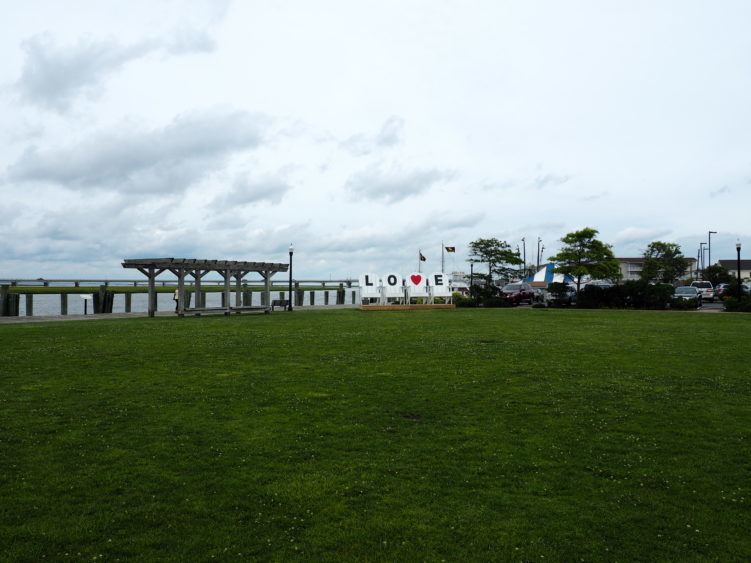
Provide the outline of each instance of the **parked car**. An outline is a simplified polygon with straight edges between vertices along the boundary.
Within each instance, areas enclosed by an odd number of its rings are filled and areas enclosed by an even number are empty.
[[[501,291],[501,297],[506,300],[510,301],[517,305],[524,301],[532,304],[534,300],[534,290],[527,282],[517,282],[515,283],[511,283],[504,286]]]
[[[714,302],[715,296],[714,288],[711,282],[707,281],[695,281],[691,283],[691,287],[699,289],[702,294],[702,298],[711,302]]]
[[[614,287],[615,284],[611,281],[607,280],[593,280],[589,282],[585,285],[588,286],[599,287],[605,289],[609,288]]]
[[[733,297],[737,297],[737,286],[729,284],[721,284],[717,286],[716,294],[725,298]],[[743,296],[747,296],[751,294],[751,286],[747,283],[741,283],[741,293]],[[726,286],[721,293],[719,291],[720,285]]]
[[[674,294],[674,299],[690,300],[695,303],[696,308],[701,308],[703,303],[702,293],[699,288],[691,286],[683,286],[675,289]]]
[[[561,286],[561,290],[547,291],[547,302],[548,306],[552,306],[573,305],[577,300],[577,293],[575,288],[570,285],[566,285],[565,288]]]
[[[719,297],[723,296],[726,292],[730,285],[731,284],[725,283],[719,283],[715,288],[715,297]]]

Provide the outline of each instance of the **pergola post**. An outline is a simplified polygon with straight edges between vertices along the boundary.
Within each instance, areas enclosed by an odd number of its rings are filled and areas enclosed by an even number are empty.
[[[271,275],[270,271],[266,270],[261,273],[265,281],[264,291],[265,299],[266,310],[268,313],[271,309]]]
[[[230,298],[230,286],[231,270],[227,269],[223,271],[224,281],[225,314],[226,315],[230,315],[231,311]]]
[[[194,279],[194,284],[196,296],[195,304],[195,308],[201,308],[205,307],[205,303],[203,300],[201,285],[203,277],[211,271],[209,270],[205,270],[197,269],[190,272]]]
[[[148,269],[148,317],[155,317],[156,305],[155,272],[155,269],[152,265]]]
[[[183,317],[185,310],[185,286],[184,282],[185,278],[185,271],[182,267],[177,270],[178,284],[178,297],[177,310],[178,316]]]
[[[191,272],[194,279],[194,287],[196,296],[195,301],[195,307],[200,308],[203,306],[201,302],[201,280],[202,276],[199,270],[195,270]]]
[[[241,280],[245,272],[239,271],[235,271],[234,273],[236,281],[235,288],[235,306],[239,309],[242,305],[242,293]]]

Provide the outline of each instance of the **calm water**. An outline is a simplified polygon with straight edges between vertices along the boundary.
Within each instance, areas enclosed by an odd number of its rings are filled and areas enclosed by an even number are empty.
[[[33,296],[33,316],[39,316],[60,315],[60,294],[39,294]],[[68,298],[68,315],[84,315],[84,300],[78,294],[70,294]],[[157,293],[157,311],[172,311],[175,306],[172,293]],[[131,312],[146,312],[148,294],[144,293],[132,294],[131,303]],[[325,293],[329,293],[329,304],[336,304],[336,290],[328,291],[315,291],[315,305],[324,305]],[[206,293],[206,307],[221,307],[221,293]],[[113,303],[113,313],[124,312],[125,308],[125,297],[121,294],[116,294]],[[19,313],[22,317],[26,315],[26,295],[20,295]],[[261,293],[253,292],[252,297],[252,305],[261,306]],[[306,291],[304,295],[303,306],[310,306],[312,292]],[[345,303],[352,304],[351,293],[355,288],[346,290]],[[271,291],[272,299],[279,299],[281,292]],[[93,312],[93,303],[89,300],[87,307],[89,315]],[[231,303],[234,304],[235,296],[233,292],[230,296]],[[191,307],[195,304],[193,295],[191,299]],[[357,292],[356,299],[360,298]]]

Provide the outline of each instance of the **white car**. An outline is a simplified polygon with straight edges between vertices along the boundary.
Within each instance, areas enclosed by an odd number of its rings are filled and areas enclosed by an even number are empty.
[[[703,300],[707,300],[714,303],[715,297],[715,293],[714,288],[711,282],[707,281],[695,281],[691,283],[691,287],[697,288],[701,292]]]

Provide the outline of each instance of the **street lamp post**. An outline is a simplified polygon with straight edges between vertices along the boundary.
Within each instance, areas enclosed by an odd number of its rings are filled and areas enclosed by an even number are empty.
[[[707,243],[705,242],[700,242],[700,255],[701,265],[702,279],[705,279],[705,268],[704,251],[704,247],[705,247]]]
[[[294,247],[292,243],[290,243],[289,248],[289,298],[288,311],[293,311],[292,274],[292,266]]]
[[[470,298],[474,297],[473,296],[473,263],[470,263],[470,283],[469,288]]]
[[[709,230],[708,233],[708,266],[712,266],[711,257],[711,238],[712,234],[717,234],[717,232],[715,231]]]
[[[537,252],[536,267],[536,271],[539,271],[540,267],[540,244],[542,240],[538,235],[537,246]]]
[[[740,257],[741,251],[741,244],[739,240],[736,244],[737,256],[737,295],[739,302],[742,297],[742,293],[741,272],[741,261]]]

